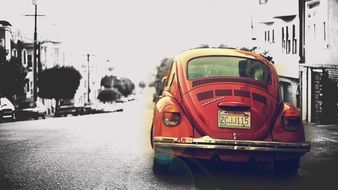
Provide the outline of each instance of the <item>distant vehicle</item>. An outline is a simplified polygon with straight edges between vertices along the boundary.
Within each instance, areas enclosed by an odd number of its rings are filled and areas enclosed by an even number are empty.
[[[16,120],[15,109],[14,105],[6,98],[5,97],[1,97],[0,100],[0,121],[5,120],[15,121]]]
[[[199,159],[228,161],[235,162],[245,162],[252,161],[272,163],[277,176],[285,176],[292,177],[296,175],[299,167],[300,157],[310,150],[310,143],[305,141],[304,128],[300,114],[294,106],[283,103],[280,92],[280,87],[277,73],[272,63],[261,55],[247,51],[236,49],[205,48],[185,51],[179,55],[173,60],[165,78],[165,86],[154,107],[153,120],[150,137],[152,146],[154,150],[154,172],[168,172],[173,157],[185,157]]]
[[[54,116],[58,117],[63,116],[68,116],[68,114],[72,114],[74,116],[80,115],[84,114],[84,107],[85,106],[81,105],[74,104],[74,100],[72,99],[60,99],[59,102],[58,106],[57,106],[55,111]]]
[[[90,114],[103,113],[105,112],[103,108],[99,107],[98,104],[90,103],[85,103],[84,108],[84,114]]]
[[[38,102],[24,102],[20,103],[18,107],[15,112],[18,119],[22,119],[33,118],[37,120],[40,117],[44,119],[46,118],[46,109],[45,105],[40,101],[36,101]]]

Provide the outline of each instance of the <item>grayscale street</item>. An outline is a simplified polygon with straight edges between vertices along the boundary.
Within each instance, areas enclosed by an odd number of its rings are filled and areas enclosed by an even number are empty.
[[[0,190],[47,190],[51,189],[138,190],[186,189],[209,190],[266,190],[337,189],[338,145],[338,0],[128,0],[124,1],[36,0],[0,0]]]
[[[149,134],[151,121],[152,105],[150,93],[145,93],[134,100],[123,104],[123,112],[118,112],[71,117],[49,118],[42,120],[34,120],[0,123],[0,189],[223,189],[229,187],[241,187],[253,189],[260,187],[266,187],[295,189],[301,187],[327,186],[329,184],[334,184],[335,177],[331,175],[337,169],[338,141],[338,134],[334,126],[317,126],[313,124],[305,124],[307,140],[313,143],[311,151],[302,158],[298,176],[294,179],[280,179],[275,177],[271,166],[263,164],[250,164],[222,163],[218,164],[195,160],[175,160],[172,173],[164,176],[155,176],[152,169],[153,153],[149,141]]]

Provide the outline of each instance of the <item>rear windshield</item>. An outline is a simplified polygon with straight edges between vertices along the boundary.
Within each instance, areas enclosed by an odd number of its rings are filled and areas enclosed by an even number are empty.
[[[214,77],[244,77],[268,83],[270,83],[271,79],[270,74],[268,67],[264,64],[256,60],[239,57],[217,56],[210,56],[206,57],[201,57],[195,58],[189,61],[187,67],[187,74],[188,80],[199,79],[197,78]]]

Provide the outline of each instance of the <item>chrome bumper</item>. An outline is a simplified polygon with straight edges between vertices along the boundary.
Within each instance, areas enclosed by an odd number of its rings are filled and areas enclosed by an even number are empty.
[[[311,145],[309,142],[295,143],[286,142],[264,141],[239,140],[237,140],[214,139],[207,136],[204,137],[198,138],[184,137],[180,138],[172,137],[154,137],[154,146],[162,148],[172,148],[195,149],[214,149],[223,150],[246,151],[251,151],[272,152],[280,152],[301,153],[305,153],[310,151]]]

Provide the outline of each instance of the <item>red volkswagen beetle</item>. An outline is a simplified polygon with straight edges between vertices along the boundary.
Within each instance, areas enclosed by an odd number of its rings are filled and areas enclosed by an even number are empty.
[[[155,104],[151,134],[151,143],[155,153],[153,171],[167,171],[171,162],[174,157],[184,157],[200,159],[218,160],[236,162],[246,162],[252,160],[273,163],[276,174],[292,176],[297,174],[300,157],[310,150],[310,143],[305,141],[303,124],[299,113],[294,106],[282,102],[278,77],[274,66],[262,56],[248,51],[235,49],[202,48],[185,51],[173,59],[167,75],[164,79],[164,89],[162,95]]]

